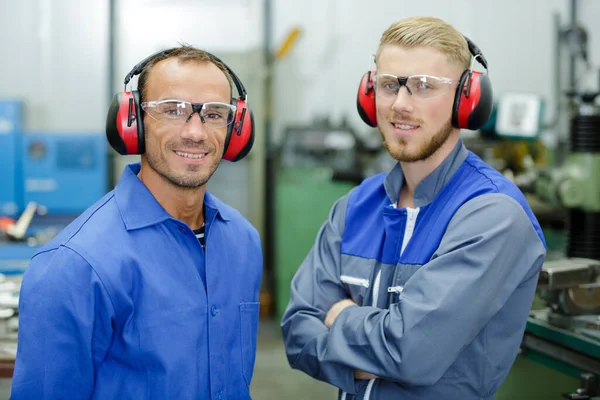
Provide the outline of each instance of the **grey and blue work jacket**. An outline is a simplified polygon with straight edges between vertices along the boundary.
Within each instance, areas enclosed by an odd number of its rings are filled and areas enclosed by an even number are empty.
[[[418,185],[414,194],[415,208],[396,208],[404,177],[399,163],[391,172],[370,177],[333,205],[329,217],[320,230],[313,248],[294,276],[291,286],[291,298],[281,322],[287,356],[292,367],[340,388],[339,399],[442,399],[447,400],[492,399],[510,370],[518,351],[535,292],[538,276],[546,255],[546,247],[542,231],[524,196],[516,186],[470,151],[460,141],[445,161]],[[323,322],[332,304],[349,297],[359,306],[345,307],[329,330]],[[379,379],[355,380],[355,369],[373,374]]]

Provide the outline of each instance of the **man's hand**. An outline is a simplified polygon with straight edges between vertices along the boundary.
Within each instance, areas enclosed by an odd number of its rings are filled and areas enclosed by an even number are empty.
[[[329,328],[331,328],[335,320],[338,316],[342,310],[349,306],[358,305],[350,299],[344,299],[334,304],[328,312],[324,321],[324,324]]]
[[[343,309],[347,307],[357,305],[355,302],[350,299],[343,299],[332,306],[328,312],[324,321],[324,324],[329,328],[331,328],[334,322]],[[358,380],[364,380],[377,379],[378,377],[372,374],[356,370],[355,369],[354,378]]]
[[[364,372],[357,370],[355,370],[354,377],[357,380],[363,380],[378,379],[378,377],[372,374]]]

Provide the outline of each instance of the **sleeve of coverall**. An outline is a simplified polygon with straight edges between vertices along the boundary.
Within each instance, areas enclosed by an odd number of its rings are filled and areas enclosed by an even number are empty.
[[[333,385],[349,393],[355,393],[354,368],[332,361],[323,361],[327,352],[327,339],[330,331],[323,322],[330,307],[340,300],[348,297],[339,280],[341,235],[343,231],[347,197],[343,197],[336,202],[332,208],[329,218],[321,228],[318,234],[314,245],[292,280],[289,304],[282,318],[281,324],[287,357],[292,368],[300,370],[317,379]]]
[[[111,340],[113,311],[113,306],[102,283],[90,265],[78,254],[69,248],[62,246],[57,249],[41,253],[32,258],[30,265],[24,274],[19,302],[19,324],[17,353],[11,393],[11,400],[32,399],[90,399],[92,395],[96,368],[104,358]]]
[[[515,318],[522,318],[524,327],[533,298],[538,275],[546,255],[545,246],[522,207],[514,199],[502,194],[489,194],[472,200],[459,209],[448,226],[437,251],[428,263],[420,267],[405,284],[398,303],[385,310],[371,307],[348,307],[341,312],[332,327],[328,340],[325,362],[338,363],[374,374],[384,379],[412,385],[431,385],[439,380],[456,359],[463,348],[470,343],[485,325],[502,307],[522,283],[529,289],[519,300],[520,307],[514,310]]]

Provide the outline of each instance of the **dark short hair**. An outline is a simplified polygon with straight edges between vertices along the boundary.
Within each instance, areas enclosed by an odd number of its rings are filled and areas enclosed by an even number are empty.
[[[191,61],[202,62],[208,62],[215,65],[225,74],[230,86],[230,96],[232,96],[233,86],[233,82],[230,74],[226,66],[212,55],[205,51],[183,43],[180,47],[176,47],[168,50],[166,53],[154,58],[146,64],[139,75],[137,87],[140,97],[140,101],[144,101],[146,93],[146,88],[148,76],[155,64],[166,59],[172,58],[176,58],[181,62],[187,62]]]

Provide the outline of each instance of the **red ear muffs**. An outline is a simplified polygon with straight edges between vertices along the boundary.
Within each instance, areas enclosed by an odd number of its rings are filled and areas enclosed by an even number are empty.
[[[362,78],[359,87],[357,95],[357,109],[361,119],[371,127],[376,127],[377,125],[376,111],[375,98],[375,94],[372,81],[373,72],[366,72]]]
[[[488,75],[470,69],[463,72],[456,89],[452,112],[452,124],[455,128],[474,130],[480,129],[488,120],[491,114],[493,103],[493,92],[491,82]],[[377,127],[375,95],[372,80],[375,70],[365,73],[360,83],[357,95],[357,109],[362,120],[371,127]],[[487,69],[487,61],[480,50],[469,38],[465,37],[470,52],[475,59]]]
[[[145,150],[143,115],[138,90],[121,92],[114,95],[107,114],[106,133],[109,144],[120,154],[124,155],[143,154]],[[231,101],[236,107],[236,114],[234,120],[228,127],[223,158],[229,161],[239,161],[248,154],[254,144],[254,117],[246,101],[247,93],[241,81],[236,75],[225,63],[215,56],[208,53],[214,60],[219,62],[227,69],[240,97]],[[145,65],[155,58],[168,54],[173,49],[156,53],[139,62],[126,76],[124,81],[125,87],[132,77],[141,73]]]
[[[482,127],[490,117],[493,104],[493,90],[488,75],[476,71],[466,70],[462,75],[458,84],[455,96],[452,113],[452,125],[456,128],[472,130],[476,130]]]
[[[235,119],[232,124],[229,125],[228,128],[223,159],[234,162],[239,160],[246,156],[252,148],[254,141],[254,119],[252,111],[247,106],[246,101],[237,99],[233,103],[237,107]]]
[[[139,95],[137,91],[131,91],[129,92],[121,92],[114,95],[108,111],[106,126],[106,133],[109,144],[121,155],[128,155],[141,154],[145,151],[144,132],[143,124],[141,120],[142,116],[142,111],[139,102]]]

